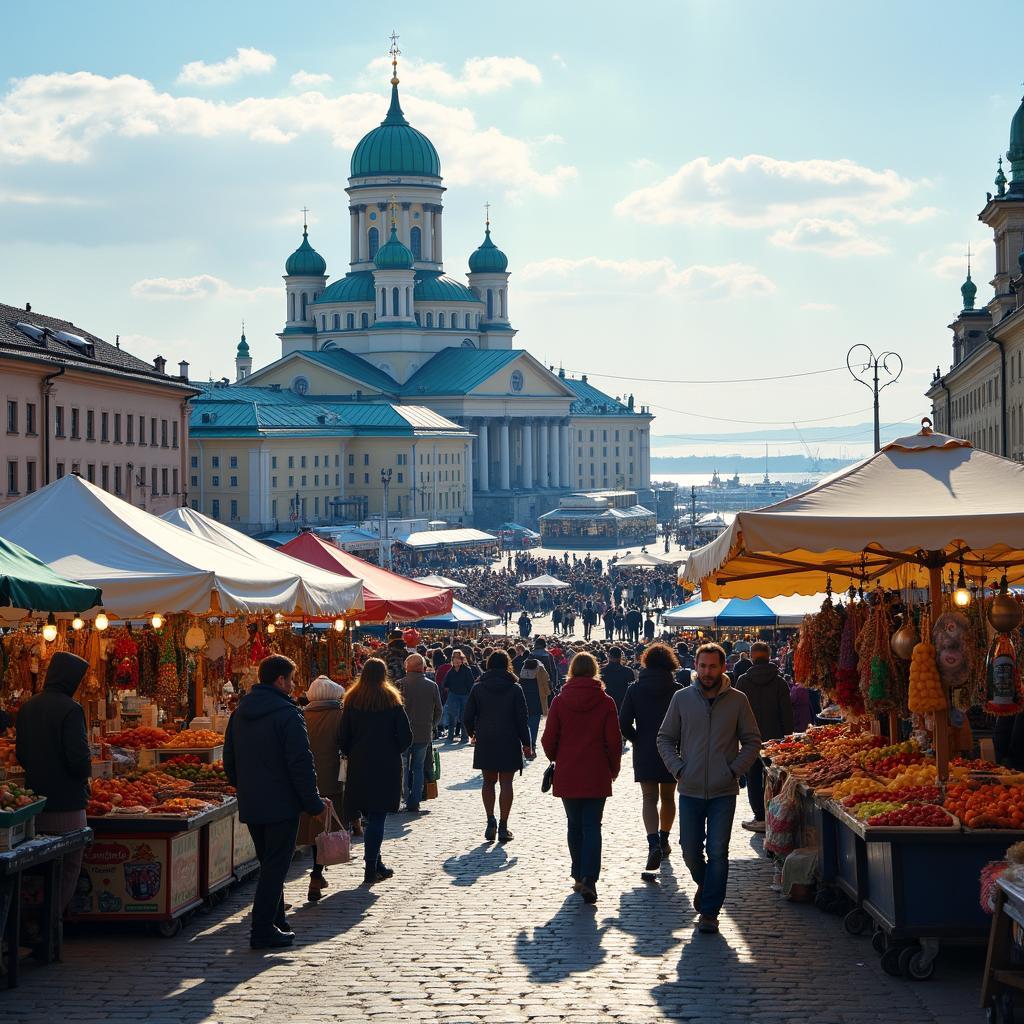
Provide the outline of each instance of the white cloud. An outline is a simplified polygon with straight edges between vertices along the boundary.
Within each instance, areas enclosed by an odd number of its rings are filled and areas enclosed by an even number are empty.
[[[800,304],[799,309],[809,312],[830,312],[836,310],[837,306],[833,303],[821,302],[809,302]]]
[[[464,62],[461,74],[453,75],[441,63],[403,61],[399,68],[399,77],[403,85],[417,91],[434,94],[446,98],[457,98],[487,94],[511,87],[521,82],[540,84],[542,77],[539,67],[520,57],[492,57],[473,57]],[[374,60],[368,66],[368,71],[374,74],[375,82],[381,73],[390,69],[390,61],[386,56]]]
[[[188,63],[183,66],[178,77],[178,83],[206,86],[218,86],[232,83],[248,75],[266,73],[272,70],[276,63],[276,58],[272,55],[254,48],[239,47],[234,56],[218,63],[208,64],[201,60]]]
[[[58,163],[80,163],[91,159],[109,137],[134,138],[168,135],[203,138],[244,137],[257,142],[284,145],[304,135],[319,135],[341,150],[351,149],[362,135],[380,122],[387,100],[378,93],[356,93],[333,98],[314,91],[278,97],[250,97],[227,102],[160,92],[148,81],[128,74],[110,77],[85,72],[42,74],[16,80],[0,99],[0,162],[22,162],[35,159]],[[490,128],[481,128],[469,109],[403,95],[403,104],[411,120],[432,139],[442,156],[446,184],[489,183],[506,186],[508,196],[529,192],[554,195],[577,176],[575,167],[560,165],[545,171],[535,165],[535,144]]]
[[[876,255],[886,252],[887,248],[879,242],[863,237],[857,225],[851,220],[838,221],[819,218],[802,218],[789,228],[780,228],[769,237],[769,241],[776,246],[797,251],[807,251],[835,257],[857,255]]]
[[[616,214],[644,223],[663,225],[682,224],[706,224],[749,229],[778,229],[771,241],[779,245],[838,255],[868,254],[886,251],[880,243],[858,236],[852,224],[876,224],[886,222],[915,223],[935,215],[936,209],[918,204],[918,194],[929,183],[904,177],[893,170],[876,170],[846,159],[836,160],[817,159],[790,161],[754,154],[738,158],[732,156],[714,164],[708,157],[697,157],[658,182],[629,193],[615,207]]]
[[[26,191],[14,191],[0,189],[0,203],[35,206],[87,206],[100,205],[101,201],[97,199],[80,197],[71,195],[57,195]]]
[[[161,277],[142,279],[131,285],[131,292],[134,297],[149,300],[191,301],[201,299],[229,297],[242,297],[253,298],[258,295],[278,292],[280,288],[270,287],[259,287],[252,289],[239,288],[220,278],[206,273],[190,277],[176,278]]]
[[[333,77],[328,73],[313,73],[303,70],[299,70],[292,75],[290,79],[291,84],[296,87],[310,87],[327,84],[333,81]]]
[[[595,257],[568,259],[557,257],[526,264],[519,277],[542,291],[546,285],[558,290],[564,290],[559,281],[576,294],[587,292],[605,294],[614,291],[663,294],[680,293],[692,298],[719,299],[769,295],[776,290],[774,282],[756,268],[747,264],[695,265],[680,268],[669,258],[650,260],[618,260]]]
[[[966,278],[967,262],[967,249],[969,244],[972,255],[972,278],[981,289],[981,283],[989,280],[994,272],[994,247],[992,243],[992,235],[981,236],[965,241],[950,243],[944,246],[927,250],[918,255],[917,262],[941,279],[962,281]]]
[[[567,63],[561,55],[557,52],[551,54],[551,61],[559,67],[563,69],[567,68]]]

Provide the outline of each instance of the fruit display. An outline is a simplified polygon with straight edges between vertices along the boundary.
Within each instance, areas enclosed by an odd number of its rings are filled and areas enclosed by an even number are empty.
[[[1024,787],[1010,786],[996,783],[990,784],[980,784],[967,782],[952,785],[948,788],[944,805],[946,809],[957,816],[966,827],[981,829],[1024,829]]]
[[[904,805],[896,801],[884,800],[867,800],[852,809],[850,813],[861,821],[865,821],[874,816],[902,809]]]
[[[161,765],[162,773],[176,779],[189,781],[195,784],[227,783],[227,777],[224,771],[222,761],[218,761],[213,764],[205,764],[192,754],[181,757],[172,758]]]
[[[13,739],[4,738],[0,738],[0,766],[8,772],[20,770],[20,766],[17,760],[15,752],[15,744]]]
[[[923,753],[904,753],[889,756],[865,766],[865,770],[870,771],[872,775],[891,777],[899,774],[907,768],[925,763],[927,759]]]
[[[913,756],[919,754],[921,750],[920,746],[914,739],[871,749],[865,752],[860,759],[861,763],[867,768],[879,762],[891,758],[905,756]]]
[[[873,815],[867,819],[867,824],[872,827],[915,827],[919,828],[954,827],[955,820],[941,807],[931,804],[917,803],[907,805],[897,809]]]
[[[866,793],[875,793],[879,791],[880,785],[876,779],[856,775],[839,783],[832,789],[832,799],[839,801],[851,796]]]
[[[213,805],[208,801],[191,798],[172,798],[151,808],[149,813],[158,814],[171,814],[189,816],[209,808]]]
[[[938,779],[936,765],[927,763],[909,767],[902,771],[890,780],[887,788],[891,791],[901,790],[908,787],[933,786],[937,784]]]
[[[30,789],[19,786],[11,782],[0,783],[0,811],[5,812],[19,810],[40,799],[41,798]]]
[[[923,640],[914,647],[911,661],[908,703],[910,712],[921,714],[941,710],[947,706],[946,692],[941,680],[938,667],[936,647],[928,640]]]
[[[157,803],[154,789],[140,781],[136,782],[121,778],[112,779],[96,778],[91,781],[90,794],[93,800],[116,807],[121,806],[138,806],[149,807]]]
[[[907,804],[914,803],[942,803],[942,797],[941,790],[936,786],[913,787],[892,791],[884,789],[876,789],[848,796],[841,801],[844,808],[850,809],[870,800],[882,800]]]
[[[210,748],[220,745],[225,741],[222,734],[208,730],[185,730],[174,735],[162,745],[163,749],[186,748]]]
[[[853,761],[846,757],[824,759],[814,762],[799,776],[808,786],[816,789],[828,787],[849,777],[854,767]]]
[[[150,727],[139,727],[108,734],[104,738],[109,745],[137,749],[153,749],[161,747],[166,744],[171,737],[169,733],[162,729]]]
[[[884,738],[864,732],[855,734],[848,733],[817,742],[817,746],[823,756],[828,757],[843,755],[851,755],[861,752],[885,746]]]
[[[142,775],[139,781],[153,790],[163,790],[175,792],[187,791],[192,788],[192,783],[186,779],[180,778],[162,771],[154,770]]]

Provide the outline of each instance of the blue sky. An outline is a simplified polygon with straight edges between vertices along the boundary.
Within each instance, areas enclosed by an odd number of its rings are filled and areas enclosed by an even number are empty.
[[[302,205],[312,208],[310,236],[335,279],[347,269],[346,178],[351,147],[387,110],[387,35],[400,32],[403,107],[439,149],[446,183],[445,268],[458,277],[482,233],[483,204],[490,199],[495,239],[511,258],[510,310],[520,344],[545,361],[592,374],[611,393],[632,391],[657,414],[655,433],[700,434],[797,419],[810,425],[865,422],[870,396],[842,372],[793,380],[711,387],[673,381],[757,377],[839,367],[856,341],[903,353],[904,379],[884,394],[883,420],[913,420],[928,410],[922,392],[936,365],[947,366],[967,243],[975,247],[979,303],[989,298],[991,235],[976,219],[1005,146],[1024,71],[1014,52],[1024,14],[1005,7],[998,30],[970,43],[962,5],[952,3],[646,2],[632,19],[620,3],[520,3],[494,8],[469,3],[368,5],[308,3],[300,13],[279,3],[75,4],[20,5],[6,9],[5,81],[0,84],[0,210],[7,242],[0,257],[0,300],[64,316],[149,358],[189,359],[197,376],[229,374],[242,316],[257,366],[276,357],[284,315],[283,262],[300,239]]]

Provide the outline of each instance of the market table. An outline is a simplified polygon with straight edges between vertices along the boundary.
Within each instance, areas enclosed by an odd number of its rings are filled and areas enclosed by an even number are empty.
[[[41,952],[36,955],[43,964],[60,960],[62,947],[61,908],[61,870],[63,857],[89,844],[93,838],[93,830],[87,827],[56,835],[40,835],[0,854],[0,932],[7,944],[7,988],[15,988],[18,982],[19,965],[18,958],[21,916],[21,887],[23,872],[43,865],[42,939]]]
[[[981,1005],[988,1011],[988,1019],[994,1024],[1013,1024],[1016,994],[1024,991],[1024,959],[1021,955],[1024,920],[1024,888],[1004,876],[997,879],[994,914],[991,926],[988,952],[982,989]]]

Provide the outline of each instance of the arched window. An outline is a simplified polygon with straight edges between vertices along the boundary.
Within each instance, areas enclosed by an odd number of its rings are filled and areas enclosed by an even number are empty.
[[[361,325],[363,329],[368,328],[369,324],[369,317],[368,313],[364,312],[361,315]]]
[[[301,318],[304,322],[307,318],[307,297],[306,293],[302,293],[301,300],[301,310],[302,316]]]
[[[379,233],[377,227],[370,227],[368,234],[369,258],[372,260],[375,256],[379,247]]]
[[[465,326],[468,330],[471,326],[471,316],[468,312],[465,315]]]
[[[504,288],[499,290],[500,304],[500,315],[503,319],[507,316],[506,311],[506,293]]]
[[[380,293],[380,316],[387,316],[387,294],[385,288],[381,288]]]
[[[392,287],[392,314],[396,317],[400,315],[399,294],[399,289],[396,287]]]
[[[289,320],[294,322],[295,318],[295,297],[294,293],[290,293],[288,297],[289,301]]]
[[[346,320],[346,326],[347,330],[353,330],[355,325],[355,318],[353,313],[348,313]]]
[[[426,326],[431,329],[434,325],[434,320],[432,311],[426,314]]]
[[[420,325],[421,321],[421,315],[419,311],[414,312],[414,318],[417,325]]]
[[[438,314],[438,328],[445,328],[446,324],[445,313],[442,312]]]
[[[326,315],[321,315],[321,330],[326,330]],[[314,320],[315,323],[315,317]]]
[[[340,314],[335,313],[333,317],[333,330],[340,330]]]
[[[487,319],[489,320],[493,319],[493,311],[494,307],[493,296],[493,290],[488,288],[487,293],[486,307],[487,305]]]
[[[414,259],[419,260],[421,257],[421,229],[417,226],[411,227],[410,238],[410,248],[413,254]]]

